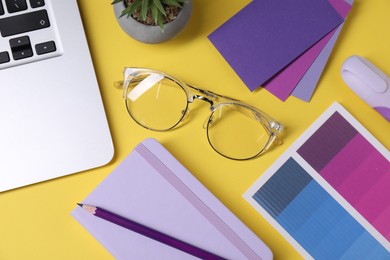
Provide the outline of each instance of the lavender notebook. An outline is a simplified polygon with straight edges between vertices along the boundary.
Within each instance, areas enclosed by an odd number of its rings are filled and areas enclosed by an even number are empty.
[[[146,139],[135,148],[113,172],[93,191],[88,195],[82,203],[91,204],[99,206],[191,244],[228,259],[272,259],[272,253],[268,247],[210,192],[180,163],[159,143],[153,139]],[[183,252],[90,215],[78,206],[71,214],[80,223],[117,259],[194,259],[194,257]]]
[[[343,20],[333,8],[327,0],[297,0],[293,1],[277,0],[264,0],[252,2],[212,33],[208,37],[214,45],[251,91],[260,86],[309,48],[333,29],[339,25]]]

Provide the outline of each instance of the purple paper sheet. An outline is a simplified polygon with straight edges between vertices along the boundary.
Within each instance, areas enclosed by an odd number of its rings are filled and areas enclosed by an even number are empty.
[[[264,87],[270,92],[283,101],[286,100],[302,78],[307,71],[329,41],[333,36],[338,29],[334,29],[333,31],[329,33],[323,38],[280,72],[269,81],[264,84]],[[339,14],[341,17],[345,18],[350,10],[351,6],[342,0],[328,0],[331,4]]]
[[[331,53],[344,24],[342,23],[332,37],[320,54],[310,67],[306,73],[302,78],[293,91],[292,95],[306,102],[310,101],[323,70]],[[352,5],[354,1],[352,0],[346,0],[346,2]]]
[[[344,21],[330,4],[327,0],[297,0],[293,1],[273,0],[263,0],[261,1],[253,1],[228,21],[208,36],[210,40],[251,91],[260,86],[309,48],[328,33]]]

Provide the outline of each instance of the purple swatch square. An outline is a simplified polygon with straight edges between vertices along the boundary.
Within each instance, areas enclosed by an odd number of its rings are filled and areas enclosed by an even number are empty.
[[[279,0],[263,0],[261,1],[254,1],[247,6],[208,36],[210,40],[246,85],[252,91],[264,83],[295,59],[332,30],[344,21],[327,0],[297,0],[293,1]]]
[[[357,130],[336,111],[297,151],[298,154],[313,167],[313,169],[319,172],[335,157],[340,150],[342,150],[347,143],[358,134]]]

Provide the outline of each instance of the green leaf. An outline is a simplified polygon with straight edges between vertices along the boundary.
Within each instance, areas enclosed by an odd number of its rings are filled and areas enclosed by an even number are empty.
[[[162,31],[163,33],[164,31],[164,27],[163,16],[161,12],[158,12],[157,19],[157,23],[160,27]]]
[[[129,7],[126,7],[126,9],[124,9],[119,17],[120,18],[127,14],[128,14],[129,10],[130,10],[131,6],[127,6]]]
[[[134,2],[133,1],[133,5],[130,10],[128,17],[141,7],[142,3],[142,0],[138,0]]]
[[[166,14],[164,8],[161,3],[160,0],[153,0],[153,4],[156,6],[160,13],[164,16],[166,16]]]
[[[157,25],[158,15],[159,12],[156,6],[155,5],[151,5],[151,10],[152,16],[154,20],[154,21]]]
[[[180,3],[176,0],[162,0],[161,2],[167,5],[174,6],[181,8],[182,7]]]
[[[147,17],[148,8],[149,0],[142,0],[141,15],[142,20],[145,21]]]
[[[131,14],[132,14],[138,9],[139,9],[142,3],[142,0],[137,0],[135,1],[128,6],[125,10],[123,10],[119,18],[123,17],[123,16],[127,15],[128,18]]]

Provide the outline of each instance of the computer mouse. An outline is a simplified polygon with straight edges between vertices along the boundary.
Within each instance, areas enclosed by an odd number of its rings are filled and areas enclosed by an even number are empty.
[[[361,98],[390,122],[390,79],[387,75],[366,59],[358,55],[354,55],[346,59],[341,68],[341,75],[346,84]]]

